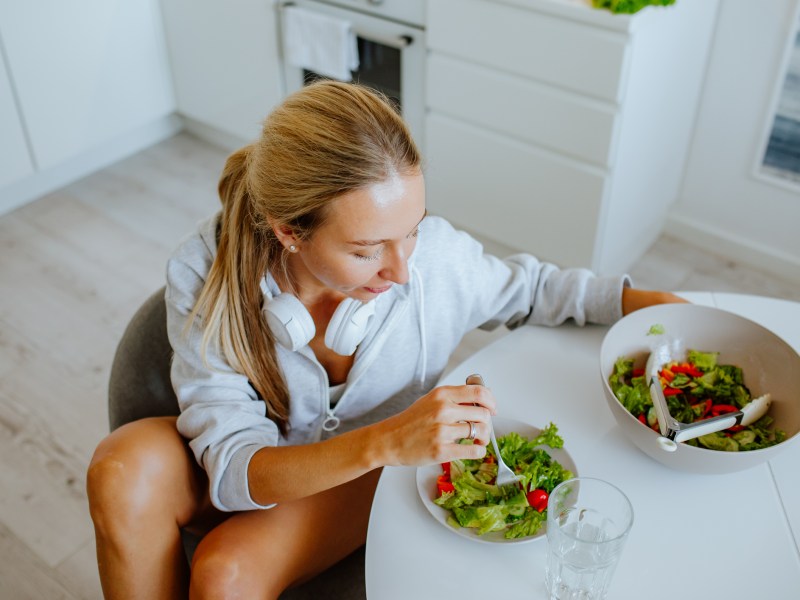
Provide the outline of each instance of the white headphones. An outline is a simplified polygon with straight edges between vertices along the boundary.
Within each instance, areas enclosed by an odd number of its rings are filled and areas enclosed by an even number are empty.
[[[279,343],[291,351],[295,351],[307,345],[315,334],[315,327],[312,317],[299,299],[290,293],[280,293],[271,298],[265,295],[263,311],[271,331]],[[376,309],[376,302],[372,301],[365,304],[348,297],[341,302],[334,312],[325,334],[325,345],[338,354],[346,356],[352,355],[365,336],[368,330],[368,324]]]

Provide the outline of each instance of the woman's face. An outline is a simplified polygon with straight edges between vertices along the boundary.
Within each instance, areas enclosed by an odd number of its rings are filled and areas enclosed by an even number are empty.
[[[396,284],[404,284],[409,280],[408,261],[415,248],[419,226],[426,213],[423,174],[397,175],[390,177],[387,181],[347,193],[333,203],[325,223],[309,239],[299,243],[299,252],[290,256],[289,266],[300,288],[301,294],[322,292],[326,288],[364,302],[370,301]]]

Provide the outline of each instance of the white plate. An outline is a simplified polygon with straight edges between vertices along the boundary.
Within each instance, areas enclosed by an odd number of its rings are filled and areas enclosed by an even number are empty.
[[[508,539],[504,537],[504,531],[489,532],[479,536],[474,528],[453,527],[446,522],[450,512],[434,503],[437,492],[436,480],[443,473],[440,463],[417,468],[416,477],[418,493],[423,503],[434,519],[447,529],[455,534],[472,541],[495,544],[500,543],[510,544],[530,542],[542,538],[546,530],[545,522],[535,535],[522,538]],[[531,439],[541,433],[541,429],[525,423],[511,419],[496,417],[492,419],[497,438],[512,432],[516,432],[527,439]],[[563,449],[554,449],[543,446],[553,459],[560,463],[564,468],[572,472],[574,477],[578,476],[577,469],[570,455]]]

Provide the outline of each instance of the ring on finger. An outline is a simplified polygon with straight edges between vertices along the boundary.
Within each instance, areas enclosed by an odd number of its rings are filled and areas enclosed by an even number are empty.
[[[465,439],[472,441],[475,439],[476,435],[476,430],[475,423],[471,421],[467,421],[470,427],[470,431],[468,436]]]

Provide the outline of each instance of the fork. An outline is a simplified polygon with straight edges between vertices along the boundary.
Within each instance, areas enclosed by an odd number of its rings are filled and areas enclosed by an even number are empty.
[[[520,481],[520,477],[513,472],[504,462],[499,450],[493,426],[490,420],[490,438],[494,452],[496,457],[498,470],[495,484],[500,487],[514,484]],[[471,374],[466,379],[466,385],[477,385],[484,386],[483,377],[478,374]]]

